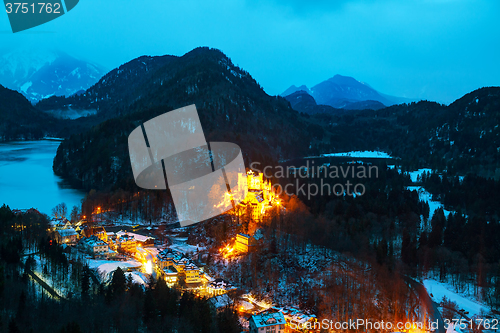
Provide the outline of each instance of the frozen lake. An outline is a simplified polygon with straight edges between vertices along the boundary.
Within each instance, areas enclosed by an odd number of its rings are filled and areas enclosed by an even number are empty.
[[[43,140],[41,141],[29,141],[0,143],[0,206],[5,203],[13,209],[20,209],[35,208],[42,212],[50,215],[52,208],[62,202],[66,203],[69,213],[75,204],[81,209],[81,199],[85,196],[85,192],[73,189],[69,186],[59,177],[54,174],[52,168],[52,162],[61,141]]]

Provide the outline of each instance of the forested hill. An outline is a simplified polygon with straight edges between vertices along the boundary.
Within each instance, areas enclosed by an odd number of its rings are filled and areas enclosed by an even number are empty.
[[[45,107],[49,102],[60,106],[72,104],[72,108],[86,108],[97,103],[98,116],[113,118],[83,134],[73,136],[62,144],[54,161],[54,169],[56,173],[75,182],[85,188],[105,189],[117,186],[132,179],[127,147],[127,136],[135,127],[157,115],[192,104],[196,105],[205,134],[208,141],[225,141],[237,143],[241,147],[246,160],[274,163],[280,159],[313,153],[321,138],[317,134],[321,130],[319,126],[310,124],[282,98],[267,95],[250,74],[234,65],[228,57],[218,50],[206,48],[198,48],[180,57],[141,57],[111,72],[83,94],[67,99],[53,98],[39,103],[37,107]]]
[[[36,110],[24,96],[17,92],[4,87],[0,85],[0,141],[23,140],[34,140],[42,138],[47,135],[52,135],[57,132],[57,125],[59,121],[43,113]]]
[[[486,178],[493,177],[500,179],[500,87],[489,87],[476,90],[464,96],[448,106],[426,101],[415,103],[398,105],[375,111],[355,111],[342,115],[318,115],[310,116],[326,124],[325,129],[333,134],[330,139],[332,151],[359,150],[382,150],[402,159],[407,166],[413,169],[425,166],[445,170],[452,174],[465,174],[470,172]]]
[[[465,174],[471,172],[483,177],[500,177],[499,87],[482,88],[470,93],[448,106],[426,101],[396,105],[379,110],[350,110],[342,113],[305,115],[294,110],[284,98],[267,95],[249,73],[234,65],[228,57],[217,49],[198,48],[182,56],[140,57],[110,72],[84,94],[67,98],[52,98],[40,102],[37,107],[47,110],[51,108],[63,109],[68,106],[84,109],[93,108],[98,110],[97,118],[109,120],[89,131],[73,136],[62,144],[54,161],[55,172],[87,189],[106,189],[133,183],[127,148],[127,137],[132,129],[155,116],[191,104],[196,104],[207,140],[236,142],[242,149],[246,161],[263,161],[274,164],[277,160],[314,154],[355,150],[382,150],[402,159],[402,163],[413,169],[427,166],[452,173]]]
[[[80,133],[86,131],[93,126],[101,122],[105,119],[100,116],[89,116],[76,119],[57,119],[50,115],[35,108],[23,95],[16,91],[4,87],[0,85],[0,142],[6,141],[25,140],[39,140],[45,137],[52,137],[65,138],[70,136],[70,134]]]

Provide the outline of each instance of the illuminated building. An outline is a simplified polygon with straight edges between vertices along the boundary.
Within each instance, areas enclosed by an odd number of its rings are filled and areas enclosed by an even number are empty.
[[[227,293],[232,290],[233,290],[237,289],[227,281],[224,280],[220,278],[217,278],[209,283],[207,286],[207,291],[209,295],[222,295]]]
[[[78,246],[87,252],[95,256],[107,256],[113,253],[110,250],[108,244],[107,244],[95,236],[92,236],[87,238],[83,238],[78,244]]]
[[[250,333],[260,333],[264,332],[283,333],[285,332],[285,326],[286,322],[284,316],[281,312],[275,312],[271,313],[266,313],[258,315],[254,315],[250,318],[249,323],[250,329]]]
[[[198,267],[193,263],[192,262],[185,266],[184,270],[186,278],[185,280],[187,284],[192,283],[199,283],[201,282],[200,271]]]
[[[55,240],[60,244],[72,244],[76,242],[78,237],[78,235],[74,228],[71,228],[67,229],[55,230]]]
[[[166,249],[158,253],[156,262],[157,264],[158,269],[163,270],[168,267],[173,267],[174,263],[174,257],[176,261],[181,259],[183,254],[178,251],[173,250],[169,248]]]
[[[200,269],[190,260],[184,256],[181,252],[177,251],[168,248],[158,253],[156,263],[157,267],[165,276],[165,280],[169,283],[175,283],[179,274],[184,274],[186,278],[185,281],[187,284],[200,283],[201,279]]]
[[[250,208],[251,218],[255,221],[261,221],[262,217],[265,213],[266,209],[271,208],[277,199],[273,188],[269,180],[265,180],[262,173],[258,173],[258,174],[251,170],[249,170],[246,175],[244,174],[238,174],[238,191],[246,184],[248,188],[248,192],[245,200],[240,203],[241,207]]]
[[[275,205],[279,207],[280,203],[269,180],[265,180],[262,173],[258,174],[251,170],[246,173],[238,173],[238,184],[234,193],[243,193],[248,189],[246,197],[237,205],[236,210],[228,213],[233,215],[249,214],[253,221],[260,222],[267,209],[272,207]],[[213,206],[216,207],[231,207],[233,203],[233,195],[227,191],[219,204]]]
[[[86,237],[90,237],[94,235],[101,239],[106,232],[104,228],[105,227],[93,227],[91,228],[87,228],[83,229],[83,236]]]
[[[108,239],[108,234],[105,232],[102,233],[102,237],[106,237],[110,242],[114,237],[116,240],[116,246],[125,252],[132,253],[136,253],[138,247],[145,247],[154,245],[154,238],[133,233],[129,233],[124,231],[120,231]]]
[[[220,295],[212,297],[208,299],[209,304],[213,310],[217,313],[222,311],[233,304],[233,300],[226,294],[222,294],[224,295]]]
[[[96,236],[103,241],[107,243],[109,242],[107,233],[104,227],[98,227],[100,228],[95,228],[94,235]]]
[[[122,231],[120,231],[116,233],[116,238],[119,239],[123,237],[126,237],[134,239],[137,243],[139,245],[143,247],[154,246],[154,238],[152,237],[142,235],[135,233],[128,232]]]
[[[178,273],[173,266],[171,266],[163,269],[162,271],[165,277],[165,280],[168,286],[171,287],[177,282]]]
[[[120,236],[122,237],[117,238],[117,245],[123,252],[134,253],[135,253],[136,249],[138,245],[136,240],[135,240],[133,236],[125,235]]]
[[[240,252],[246,253],[249,249],[251,236],[245,234],[239,233],[236,237],[236,242],[235,246],[237,251]]]
[[[306,313],[296,308],[290,307],[292,308],[283,308],[279,309],[279,312],[283,313],[283,314],[288,326],[298,328],[313,327],[314,323],[318,321],[315,315]]]

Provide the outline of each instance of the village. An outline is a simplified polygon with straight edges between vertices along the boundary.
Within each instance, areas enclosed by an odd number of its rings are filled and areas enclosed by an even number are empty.
[[[230,307],[237,311],[244,331],[251,332],[296,332],[297,328],[306,327],[308,323],[318,322],[316,316],[308,311],[300,309],[296,306],[282,305],[257,299],[250,290],[241,289],[230,281],[216,275],[217,271],[212,269],[205,261],[209,249],[203,246],[187,244],[180,228],[170,229],[159,237],[157,227],[138,225],[131,226],[103,223],[101,207],[97,207],[94,216],[72,223],[64,217],[55,217],[51,220],[49,232],[53,239],[64,248],[66,252],[84,257],[93,270],[95,279],[105,283],[110,281],[113,273],[119,267],[133,282],[146,286],[150,280],[164,279],[169,287],[192,293],[199,297],[208,299],[211,308],[216,313]],[[239,181],[248,182],[248,195],[238,208],[230,213],[238,222],[244,213],[250,215],[250,219],[257,223],[273,207],[279,210],[284,210],[279,198],[274,192],[269,181],[265,180],[262,175],[249,170],[247,175],[240,175]],[[247,233],[240,232],[215,251],[218,261],[235,261],[253,251],[262,236],[254,228],[247,228]]]

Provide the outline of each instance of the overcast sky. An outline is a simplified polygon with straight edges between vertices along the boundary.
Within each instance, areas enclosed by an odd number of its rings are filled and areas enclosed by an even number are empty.
[[[62,17],[39,27],[23,32],[12,34],[6,14],[0,14],[0,47],[11,48],[32,46],[60,49],[74,56],[95,62],[111,69],[141,55],[181,55],[198,46],[208,46],[221,49],[238,65],[247,71],[272,95],[281,93],[292,84],[312,86],[336,74],[351,76],[369,84],[380,92],[396,96],[425,99],[448,103],[477,88],[500,84],[500,1],[494,0],[315,0],[176,0],[81,0],[77,7]]]

